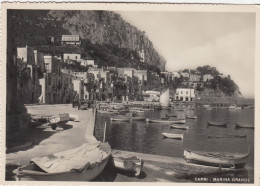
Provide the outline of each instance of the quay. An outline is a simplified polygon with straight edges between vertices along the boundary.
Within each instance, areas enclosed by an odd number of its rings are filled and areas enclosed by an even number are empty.
[[[69,121],[64,129],[65,130],[53,130],[44,126],[29,129],[17,135],[15,139],[28,140],[33,140],[33,145],[25,149],[17,150],[7,153],[6,158],[6,180],[14,180],[12,173],[12,170],[16,168],[18,163],[22,166],[28,164],[32,158],[37,157],[44,156],[80,146],[85,142],[93,137],[95,118],[92,110],[77,110],[76,108],[72,108],[72,104],[62,104],[58,105],[26,105],[29,114],[50,114],[69,113],[78,116],[78,121]],[[104,181],[127,182],[188,182],[194,182],[194,177],[209,174],[219,174],[229,172],[233,175],[234,171],[229,169],[221,169],[217,167],[207,167],[199,165],[186,163],[186,162],[183,158],[163,156],[117,150],[113,150],[112,154],[115,153],[130,155],[139,157],[143,159],[145,163],[141,175],[137,177],[131,175],[123,174],[114,170],[112,160],[111,158],[101,175],[97,177],[94,181]]]

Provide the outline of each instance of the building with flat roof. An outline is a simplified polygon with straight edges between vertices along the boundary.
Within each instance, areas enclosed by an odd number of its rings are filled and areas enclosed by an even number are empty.
[[[74,45],[80,45],[81,43],[79,35],[62,35],[61,43],[63,44]]]

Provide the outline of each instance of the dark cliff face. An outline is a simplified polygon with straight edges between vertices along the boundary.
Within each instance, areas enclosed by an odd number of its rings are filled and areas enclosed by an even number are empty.
[[[152,43],[145,34],[145,33],[139,30],[122,19],[120,15],[110,11],[50,11],[49,15],[58,20],[63,22],[63,28],[67,30],[71,33],[80,35],[81,39],[85,39],[89,40],[93,43],[104,44],[109,44],[116,45],[121,48],[127,48],[139,52],[144,51],[145,61],[149,64],[158,66],[161,70],[165,70],[165,59],[161,56],[158,53],[153,47]]]

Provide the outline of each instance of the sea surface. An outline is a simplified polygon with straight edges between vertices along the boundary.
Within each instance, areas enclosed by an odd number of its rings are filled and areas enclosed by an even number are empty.
[[[111,122],[110,119],[113,115],[102,114],[98,113],[96,122],[95,135],[98,140],[103,140],[104,132],[104,124],[106,121],[106,140],[111,145],[112,149],[131,151],[152,154],[174,157],[183,157],[183,153],[185,149],[203,151],[226,152],[234,152],[245,153],[250,152],[248,163],[246,165],[246,171],[236,176],[249,179],[252,183],[254,179],[254,129],[235,128],[234,122],[245,123],[254,125],[254,109],[230,110],[223,107],[219,107],[215,109],[206,109],[201,106],[196,106],[196,110],[175,111],[171,110],[167,110],[145,111],[144,115],[149,118],[159,119],[163,117],[167,114],[173,113],[177,114],[177,118],[182,118],[186,115],[192,116],[196,115],[198,119],[186,119],[186,125],[189,126],[189,130],[183,130],[170,128],[170,124],[152,123],[147,123],[144,121],[120,122],[115,121]],[[174,133],[184,133],[184,140],[178,140],[163,138],[162,134],[163,132]],[[208,126],[206,121],[215,121],[227,123],[227,127]],[[210,136],[227,135],[246,135],[246,138],[213,138]]]

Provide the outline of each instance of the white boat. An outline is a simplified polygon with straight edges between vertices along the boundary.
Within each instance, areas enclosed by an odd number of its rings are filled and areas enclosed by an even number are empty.
[[[238,105],[233,104],[228,107],[226,108],[229,109],[241,109],[241,107],[236,106]]]
[[[112,153],[113,159],[114,159],[114,163],[116,168],[117,169],[121,171],[125,171],[127,172],[134,173],[135,176],[139,176],[142,170],[144,164],[144,160],[143,160],[140,158],[135,156],[131,156],[118,153]]]
[[[175,121],[171,120],[165,120],[151,119],[146,118],[147,123],[148,122],[155,123],[159,123],[174,124],[185,124],[186,122],[186,120],[185,119],[181,120],[173,120]]]
[[[97,110],[98,113],[105,114],[118,114],[119,112],[118,111],[110,110]]]
[[[53,117],[49,119],[49,124],[53,130],[55,130],[57,126],[58,127],[62,127],[68,122],[70,118],[69,119],[69,114],[67,113],[63,113],[65,114],[59,114],[59,116],[53,116]]]
[[[48,156],[36,158],[32,159],[30,164],[16,169],[13,172],[17,181],[88,181],[92,180],[98,176],[103,170],[107,163],[109,157],[111,153],[111,148],[108,143],[96,142],[94,143],[86,143],[81,146],[77,148],[53,154]]]
[[[169,91],[169,87],[168,89],[161,93],[160,96],[159,100],[160,106],[165,107],[169,107],[170,105]]]
[[[154,111],[154,108],[141,108],[140,111]]]
[[[211,106],[209,105],[203,105],[203,108],[209,108]]]
[[[217,126],[226,127],[227,123],[223,122],[219,122],[209,121],[206,123],[210,126]]]
[[[189,128],[189,126],[183,126],[175,125],[171,125],[171,128],[179,129],[188,130]]]
[[[183,134],[179,134],[167,133],[163,132],[165,133],[162,133],[163,136],[167,138],[177,139],[181,139],[182,141],[183,137]]]
[[[130,118],[134,121],[145,121],[146,119],[146,117],[140,117],[137,116]]]
[[[187,119],[197,119],[197,116],[186,116]]]
[[[219,152],[212,152],[198,151],[184,150],[184,158],[187,162],[191,162],[208,165],[223,167],[234,168],[240,168],[244,166],[247,163],[248,159],[248,153],[239,153]]]
[[[111,117],[110,120],[113,121],[130,121],[131,119],[131,117],[127,116],[119,115],[115,117]]]
[[[245,128],[254,129],[254,125],[252,124],[239,123],[235,123],[236,127],[239,128]]]

